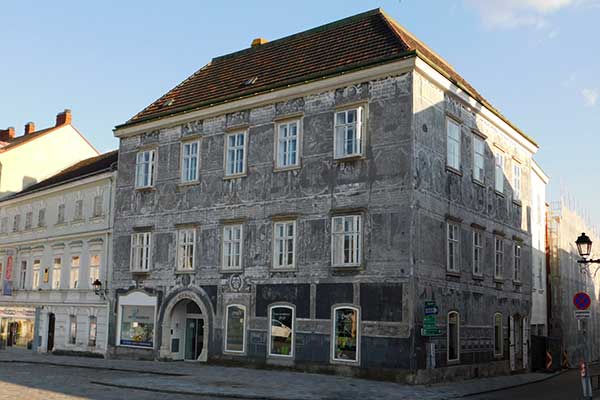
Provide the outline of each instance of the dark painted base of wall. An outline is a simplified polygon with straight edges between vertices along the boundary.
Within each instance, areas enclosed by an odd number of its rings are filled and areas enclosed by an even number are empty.
[[[418,370],[409,383],[416,384],[428,384],[463,380],[486,377],[506,375],[511,374],[509,361],[494,361],[482,364],[467,364],[444,367],[432,369],[422,369]]]

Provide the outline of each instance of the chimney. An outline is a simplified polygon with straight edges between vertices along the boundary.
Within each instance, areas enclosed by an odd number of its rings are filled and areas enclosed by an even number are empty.
[[[264,38],[256,38],[252,41],[251,46],[253,48],[254,48],[264,44],[268,43],[268,40]]]
[[[0,141],[5,142],[7,142],[15,138],[15,131],[14,127],[10,127],[5,130],[0,130]]]
[[[25,129],[24,134],[27,135],[34,132],[35,130],[35,126],[34,122],[29,122],[25,125]]]
[[[69,109],[65,109],[64,111],[58,114],[57,113],[56,122],[56,127],[64,125],[69,124],[71,123],[72,117],[71,110]]]

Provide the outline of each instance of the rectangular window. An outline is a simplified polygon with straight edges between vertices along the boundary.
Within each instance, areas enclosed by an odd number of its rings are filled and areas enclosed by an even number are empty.
[[[177,268],[180,271],[193,271],[195,267],[195,253],[196,233],[196,229],[191,228],[189,229],[182,229],[178,231]]]
[[[33,212],[30,211],[26,213],[25,218],[25,230],[31,230],[33,225]]]
[[[57,215],[57,224],[64,224],[65,222],[65,204],[61,204],[58,206]]]
[[[41,260],[37,259],[36,258],[33,262],[33,284],[32,286],[33,290],[37,290],[40,286],[40,278]]]
[[[513,271],[513,281],[518,282],[522,281],[521,280],[521,246],[519,243],[515,243],[513,247],[513,253],[514,259],[513,266],[514,264]]]
[[[453,311],[448,313],[447,328],[447,361],[452,362],[459,361],[460,357],[460,335],[459,320],[459,316],[458,312]]]
[[[362,246],[362,238],[361,215],[350,215],[348,216],[340,216],[332,218],[332,262],[333,266],[339,266],[343,267],[350,266],[359,266],[361,262]]]
[[[294,357],[294,309],[289,306],[274,306],[270,308],[269,319],[270,330],[269,335],[269,343],[268,354],[271,356],[286,357]]]
[[[131,272],[146,272],[150,270],[151,246],[151,232],[141,232],[132,234],[131,257]]]
[[[47,209],[43,208],[38,211],[38,227],[44,227],[46,226],[45,215],[46,210]]]
[[[453,120],[448,117],[446,121],[447,135],[447,166],[457,171],[460,171],[461,155],[461,129],[460,125]]]
[[[473,274],[479,276],[483,275],[482,274],[483,247],[482,232],[479,230],[475,229],[473,232]]]
[[[226,134],[226,169],[225,176],[231,176],[240,175],[246,173],[246,132],[238,132],[234,133]]]
[[[181,178],[181,182],[193,182],[198,180],[199,156],[199,141],[190,142],[182,143],[182,153]]]
[[[78,221],[83,219],[83,200],[80,199],[75,202],[75,206],[74,210],[73,219],[74,221]]]
[[[90,316],[89,319],[89,327],[88,346],[90,347],[94,347],[96,346],[97,336],[97,318],[94,316]]]
[[[334,140],[334,153],[336,159],[340,158],[363,155],[363,115],[364,111],[363,107],[350,109],[336,112],[334,122],[335,137]]]
[[[496,313],[494,317],[494,356],[502,356],[503,352],[503,333],[502,318],[502,314]]]
[[[298,120],[279,123],[277,126],[277,137],[276,164],[277,168],[287,168],[297,166],[299,163],[298,151],[299,135],[299,127],[300,121]]]
[[[95,218],[101,217],[103,214],[103,197],[102,195],[98,195],[94,197],[93,202],[93,210],[92,217]]]
[[[101,258],[100,254],[94,253],[93,252],[90,256],[89,266],[90,284],[90,288],[96,280],[99,280],[100,274],[100,270]]]
[[[495,157],[495,188],[496,192],[500,193],[504,193],[504,154],[500,153],[501,152],[496,152]]]
[[[120,345],[139,347],[150,348],[154,348],[154,335],[155,307],[151,306],[123,305],[121,308]]]
[[[8,217],[3,217],[1,220],[1,228],[0,226],[1,233],[8,233]]]
[[[74,315],[70,315],[69,320],[69,344],[73,344],[72,345],[76,344],[77,334],[77,317]]]
[[[517,201],[521,199],[521,167],[518,163],[514,163],[513,168],[513,199]]]
[[[245,314],[246,310],[245,306],[239,305],[230,305],[227,307],[226,326],[225,349],[226,352],[245,353],[245,331],[246,327],[245,322]]]
[[[145,150],[137,153],[136,160],[136,169],[135,188],[141,188],[151,187],[154,185],[155,173],[155,150]]]
[[[70,284],[69,288],[73,289],[77,289],[78,287],[79,279],[80,257],[81,256],[72,256],[71,258],[70,273]]]
[[[296,225],[296,221],[284,221],[280,222],[275,222],[273,227],[274,231],[273,252],[273,269],[291,269],[295,267],[295,245]]]
[[[223,269],[242,269],[241,259],[242,261],[242,224],[237,225],[227,225],[223,227],[223,244],[222,265]]]
[[[21,228],[20,229],[21,221],[21,216],[19,215],[15,215],[13,221],[13,232],[19,232]]]
[[[459,240],[460,228],[456,223],[447,222],[447,271],[452,272],[459,272]]]
[[[27,272],[28,266],[28,262],[24,260],[22,261],[21,262],[21,268],[20,273],[21,271],[20,278],[20,289],[24,290],[27,286],[27,276],[28,276]]]
[[[60,289],[61,287],[61,276],[62,262],[62,258],[60,257],[55,257],[53,262],[52,281],[52,288],[55,289]]]
[[[495,239],[495,276],[494,274],[495,279],[502,279],[503,273],[503,267],[504,245],[504,241],[502,237],[496,236]]]
[[[359,315],[359,310],[352,307],[339,307],[333,309],[333,320],[332,357],[333,361],[355,362],[359,361],[360,338]]]
[[[484,139],[474,134],[473,147],[474,152],[473,169],[473,177],[477,182],[484,183],[485,179],[485,143]]]

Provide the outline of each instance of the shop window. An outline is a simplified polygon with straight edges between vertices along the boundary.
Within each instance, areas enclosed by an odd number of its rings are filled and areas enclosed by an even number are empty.
[[[245,351],[245,314],[246,310],[245,306],[239,305],[229,305],[227,308],[226,325],[225,352],[244,353]]]
[[[459,313],[455,311],[448,312],[447,325],[447,362],[454,362],[459,361],[460,357],[460,348],[459,350],[460,342],[459,315]]]
[[[97,334],[97,318],[94,316],[90,316],[89,321],[89,331],[88,346],[90,347],[94,347],[96,346]]]
[[[333,311],[333,327],[332,350],[332,359],[335,361],[354,362],[358,362],[360,345],[359,341],[360,337],[359,324],[359,310],[354,307],[336,307]]]
[[[269,334],[269,355],[274,356],[293,357],[294,353],[294,319],[295,317],[294,308],[289,306],[274,306],[270,307],[269,320],[270,329]]]
[[[153,348],[154,332],[154,321],[155,307],[147,306],[123,305],[121,308],[120,345],[149,348]]]

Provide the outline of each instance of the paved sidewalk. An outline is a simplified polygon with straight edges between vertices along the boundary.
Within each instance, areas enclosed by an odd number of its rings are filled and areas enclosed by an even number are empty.
[[[116,360],[110,360],[15,352],[0,351],[0,363],[24,363],[57,365],[71,367],[123,371],[110,378],[98,373],[98,378],[92,378],[91,383],[113,388],[123,388],[145,390],[162,393],[199,395],[242,399],[293,400],[373,399],[384,400],[431,400],[454,399],[540,381],[551,378],[558,374],[533,373],[473,380],[428,386],[414,386],[352,378],[287,371],[215,366],[195,363]]]

